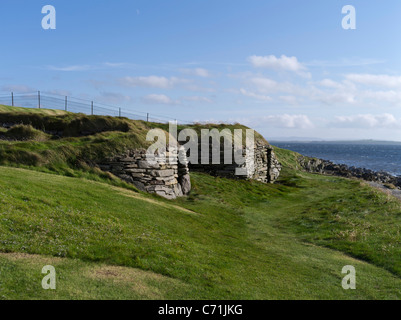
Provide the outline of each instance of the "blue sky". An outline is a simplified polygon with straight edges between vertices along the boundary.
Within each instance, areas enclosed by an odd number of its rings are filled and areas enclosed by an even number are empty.
[[[2,49],[0,63],[0,93],[40,91],[80,97],[121,107],[125,110],[139,110],[192,121],[241,122],[255,128],[269,139],[279,137],[308,137],[328,139],[374,139],[401,140],[401,0],[343,0],[320,1],[316,0],[247,0],[192,1],[162,0],[71,1],[53,0],[1,0],[0,7]],[[42,30],[42,7],[49,4],[56,8],[57,30]],[[356,30],[343,30],[341,23],[344,16],[341,11],[344,5],[353,5],[356,10]]]

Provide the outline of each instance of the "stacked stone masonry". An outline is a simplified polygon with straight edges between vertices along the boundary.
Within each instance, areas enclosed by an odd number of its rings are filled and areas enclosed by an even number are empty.
[[[170,199],[174,199],[188,194],[191,188],[188,166],[188,164],[185,160],[185,152],[181,153],[182,162],[177,161],[179,152],[175,151],[168,151],[158,154],[153,157],[147,157],[145,149],[138,149],[129,151],[122,155],[107,159],[102,163],[97,165],[103,170],[110,172],[116,176],[129,183],[133,184],[140,190],[150,193],[155,193],[163,197]],[[168,162],[169,157],[176,160]]]
[[[224,164],[224,152],[221,150],[221,164],[212,164],[212,152],[206,164],[189,164],[186,155],[186,150],[182,147],[177,150],[167,150],[152,157],[147,157],[145,149],[130,150],[124,154],[107,159],[98,165],[102,170],[110,172],[125,181],[134,185],[140,190],[150,193],[154,193],[159,195],[168,199],[173,199],[189,194],[191,187],[189,172],[189,168],[194,171],[201,171],[217,176],[246,179],[253,179],[265,183],[273,183],[278,177],[281,170],[281,166],[277,159],[271,146],[269,145],[257,145],[254,150],[253,155],[244,149],[242,154],[245,158],[245,162],[241,165],[234,164]],[[237,169],[245,168],[245,173],[238,175]],[[251,156],[253,156],[254,162],[254,167],[251,167],[252,160]],[[175,161],[167,161],[172,158]]]
[[[222,146],[220,151],[220,164],[213,164],[212,153],[212,148],[209,149],[209,157],[202,159],[201,150],[198,150],[199,158],[198,164],[189,163],[189,167],[191,171],[196,171],[205,172],[217,176],[256,180],[265,183],[272,183],[278,179],[281,171],[281,165],[277,159],[272,147],[270,145],[262,144],[257,144],[252,152],[250,152],[244,148],[242,151],[242,155],[245,159],[244,164],[237,164],[235,160],[234,153],[231,155],[233,160],[231,164],[224,163],[224,147]],[[237,169],[245,168],[243,174],[238,174]],[[252,165],[252,158],[253,160],[253,168]]]

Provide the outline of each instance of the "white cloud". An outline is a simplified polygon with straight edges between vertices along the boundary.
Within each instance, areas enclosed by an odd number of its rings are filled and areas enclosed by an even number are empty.
[[[270,101],[273,99],[269,96],[264,95],[253,93],[255,92],[251,92],[245,89],[241,88],[240,90],[241,94],[242,94],[249,97],[254,98],[258,100],[265,101]]]
[[[311,121],[307,115],[296,115],[282,114],[284,115],[273,116],[269,116],[261,119],[267,121],[268,120],[270,123],[279,125],[281,127],[289,128],[293,128],[306,129],[314,127],[313,123]]]
[[[200,92],[207,93],[211,93],[217,91],[213,88],[210,88],[204,87],[194,84],[187,84],[189,85],[185,85],[184,88],[185,89],[189,91]]]
[[[151,94],[144,97],[143,96],[143,100],[145,103],[152,104],[166,104],[168,105],[177,104],[178,102],[163,94]]]
[[[52,66],[48,66],[47,68],[54,71],[72,72],[75,71],[86,71],[94,68],[93,66],[87,65],[73,65],[69,66],[61,67]]]
[[[346,92],[338,91],[339,92],[331,93],[321,93],[317,98],[319,101],[329,105],[338,104],[352,104],[356,103],[356,97],[354,93],[350,92]]]
[[[310,74],[306,72],[306,67],[298,61],[297,57],[288,57],[282,54],[280,58],[273,55],[265,56],[259,56],[253,55],[248,58],[248,60],[254,67],[261,68],[268,68],[268,69],[289,71],[297,73],[303,76],[310,77]]]
[[[280,96],[279,99],[284,102],[288,104],[294,105],[298,104],[298,100],[297,97],[293,96]]]
[[[388,91],[364,91],[362,94],[364,98],[377,100],[383,102],[386,102],[393,103],[399,105],[401,101],[401,91],[398,91],[390,90]]]
[[[55,66],[51,65],[45,66],[46,69],[56,71],[70,72],[79,71],[97,70],[109,68],[126,68],[124,69],[130,68],[134,68],[138,67],[138,65],[130,63],[120,62],[102,62],[104,63],[92,64],[93,65],[87,64],[79,65],[59,66]]]
[[[200,77],[202,77],[206,78],[211,76],[210,72],[208,70],[201,68],[197,68],[193,69],[181,69],[181,72],[185,74],[192,75]]]
[[[277,91],[280,89],[277,82],[271,79],[267,78],[257,77],[259,78],[254,78],[250,79],[250,84],[255,87],[259,92],[268,93],[272,93]]]
[[[339,89],[343,89],[344,85],[341,83],[326,78],[318,83],[320,85],[324,87],[331,88]]]
[[[175,100],[163,94],[151,94],[142,98],[142,99],[145,103],[152,104],[160,104],[173,105],[177,105],[182,104],[183,101],[196,102],[201,103],[205,103],[209,104],[214,102],[212,100],[206,97],[198,96],[186,96],[182,97],[179,99]]]
[[[102,66],[110,68],[133,68],[138,67],[138,65],[130,63],[122,62],[104,62],[102,65]]]
[[[304,87],[288,82],[277,82],[271,79],[262,77],[256,77],[248,80],[249,86],[255,89],[260,93],[267,94],[272,94],[276,93],[281,92],[285,93],[289,95],[300,96],[311,96],[315,95],[317,90],[313,86]]]
[[[359,83],[360,84],[373,86],[393,88],[401,88],[401,76],[380,75],[366,74],[347,74],[345,77],[346,79],[355,83]]]
[[[347,74],[341,82],[334,81],[330,79],[325,79],[317,83],[322,89],[318,95],[318,100],[328,104],[343,103],[364,106],[373,106],[378,103],[380,103],[380,107],[383,107],[383,103],[390,103],[394,106],[397,105],[397,106],[401,105],[401,77],[385,75],[355,74]],[[392,90],[377,90],[377,87],[388,88]]]
[[[272,115],[257,117],[259,118],[244,119],[240,120],[245,124],[257,128],[264,128],[269,127],[291,129],[309,129],[314,128],[314,125],[307,115],[298,114],[298,115],[283,114],[279,115]]]
[[[383,103],[388,103],[394,106],[401,106],[401,89],[385,90],[374,90],[374,87],[362,88],[350,79],[363,81],[356,77],[346,77],[340,81],[336,81],[326,78],[318,82],[306,82],[302,85],[293,83],[288,81],[284,82],[277,82],[275,79],[259,76],[251,78],[247,76],[244,81],[246,85],[238,91],[243,95],[264,101],[281,101],[286,103],[295,105],[302,101],[308,103],[314,103],[330,105],[370,107],[378,106],[383,107]],[[390,86],[394,85],[398,82],[392,77],[388,76],[373,79],[384,83],[381,79],[388,80],[387,85]],[[374,81],[370,78],[366,78],[371,82]]]
[[[344,59],[332,60],[333,61],[325,60],[315,60],[308,62],[304,63],[304,65],[312,67],[346,67],[363,66],[386,63],[385,62],[384,60],[373,59],[359,58],[350,58],[352,59],[346,58],[348,59],[342,58]]]
[[[332,121],[332,126],[336,127],[347,128],[353,128],[376,129],[382,128],[385,129],[401,129],[401,119],[394,118],[394,115],[387,113],[377,115],[367,114],[361,114],[349,116],[337,116],[333,122]]]
[[[194,102],[207,103],[212,103],[214,102],[210,99],[206,97],[198,96],[185,96],[187,97],[183,97],[182,100],[190,101]]]
[[[124,86],[131,87],[144,87],[153,88],[168,89],[172,88],[178,84],[186,83],[190,82],[187,80],[174,77],[169,78],[158,76],[135,77],[127,77],[129,76],[119,79],[119,83]]]

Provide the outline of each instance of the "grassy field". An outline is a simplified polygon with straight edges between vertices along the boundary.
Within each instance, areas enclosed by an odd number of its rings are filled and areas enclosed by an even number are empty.
[[[189,196],[172,201],[140,192],[110,175],[90,167],[84,161],[131,147],[141,146],[148,126],[143,122],[68,114],[57,116],[42,115],[35,118],[13,114],[14,119],[26,119],[19,126],[1,131],[0,135],[16,139],[0,141],[0,199],[0,299],[399,299],[401,295],[401,264],[400,245],[401,203],[391,196],[367,186],[360,181],[305,173],[298,169],[296,153],[276,148],[276,153],[283,167],[279,182],[268,185],[252,181],[225,179],[198,173],[191,173],[193,188]],[[97,132],[91,135],[53,138],[28,119],[50,126],[60,122],[62,126],[80,122],[71,133],[77,133],[84,126]],[[42,267],[49,264],[57,268],[57,291],[41,289]],[[341,269],[346,265],[354,265],[357,273],[357,290],[343,290]],[[21,134],[32,137],[26,141],[19,140]],[[193,125],[198,131],[202,125]]]
[[[0,298],[36,298],[81,299],[92,298],[231,299],[392,299],[400,297],[401,279],[391,266],[399,265],[396,254],[380,251],[362,261],[342,253],[344,241],[349,241],[349,251],[356,257],[362,242],[357,239],[337,239],[335,235],[329,246],[338,245],[339,250],[327,249],[316,234],[325,239],[327,231],[318,225],[298,223],[298,219],[311,219],[311,212],[305,217],[302,213],[314,202],[300,201],[309,195],[318,203],[341,206],[345,210],[355,198],[365,198],[367,193],[374,195],[377,200],[365,200],[361,212],[380,208],[383,217],[378,224],[384,226],[397,222],[399,211],[392,202],[386,203],[386,196],[352,181],[336,178],[304,174],[278,185],[265,185],[258,183],[220,179],[201,174],[193,174],[194,191],[189,198],[171,201],[117,187],[104,183],[53,175],[23,169],[0,167],[0,250],[6,254],[0,255]],[[58,288],[54,293],[40,289],[41,268],[50,263],[60,270]],[[341,286],[341,268],[346,265],[354,265],[357,271],[357,290],[343,290]],[[345,188],[352,192],[353,198],[339,202],[330,195]],[[345,226],[339,221],[333,221],[331,231],[333,235]],[[385,241],[378,233],[372,232],[370,241]],[[321,206],[315,209],[316,219],[321,216]]]

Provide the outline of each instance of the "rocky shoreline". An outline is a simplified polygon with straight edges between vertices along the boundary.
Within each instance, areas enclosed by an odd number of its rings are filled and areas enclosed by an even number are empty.
[[[401,176],[394,176],[386,172],[382,171],[379,172],[364,168],[358,168],[351,166],[351,167],[344,164],[336,164],[328,160],[301,156],[297,159],[302,168],[308,172],[339,176],[343,177],[352,178],[356,178],[364,180],[370,182],[378,183],[389,187],[393,187],[401,190]]]

